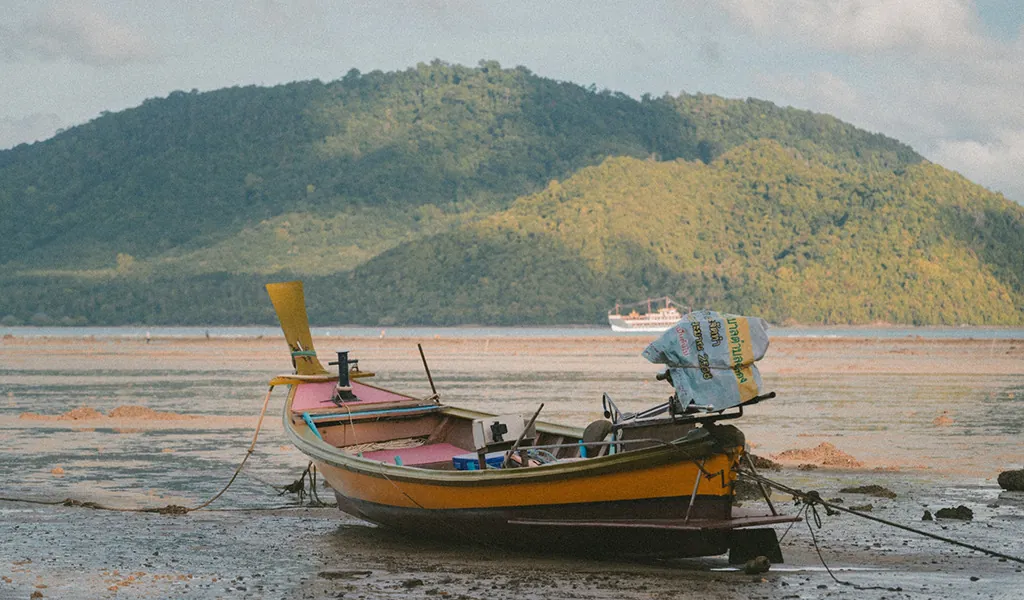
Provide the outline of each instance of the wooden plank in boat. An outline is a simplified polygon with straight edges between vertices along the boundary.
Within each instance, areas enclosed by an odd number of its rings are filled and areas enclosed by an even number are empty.
[[[361,407],[353,405],[348,405],[341,407],[335,405],[322,409],[313,410],[304,412],[316,423],[356,421],[367,419],[371,420],[394,417],[413,417],[441,410],[442,406],[434,404],[422,404],[418,402],[401,403]]]
[[[455,456],[463,454],[468,451],[446,443],[435,443],[410,448],[388,449],[362,453],[364,458],[386,462],[393,462],[396,455],[401,458],[402,464],[409,466],[449,461]]]

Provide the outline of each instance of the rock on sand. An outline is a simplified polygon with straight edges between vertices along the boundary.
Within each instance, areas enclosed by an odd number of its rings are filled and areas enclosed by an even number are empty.
[[[854,493],[874,496],[884,498],[893,499],[897,497],[897,494],[888,489],[878,485],[873,484],[861,486],[840,488],[840,493]]]
[[[963,505],[951,508],[943,508],[936,511],[934,517],[941,518],[962,520],[966,520],[968,521],[973,519],[973,511],[969,508]]]
[[[1024,469],[1019,470],[1012,470],[1001,472],[998,477],[997,481],[1001,488],[1010,491],[1024,491]]]

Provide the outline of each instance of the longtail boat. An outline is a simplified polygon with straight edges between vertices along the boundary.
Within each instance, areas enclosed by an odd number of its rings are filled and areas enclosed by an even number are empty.
[[[734,508],[734,489],[741,460],[752,468],[742,431],[722,421],[742,415],[743,407],[773,396],[760,394],[752,347],[746,317],[688,314],[660,345],[653,342],[644,355],[669,367],[657,377],[671,383],[676,390],[669,402],[635,414],[621,412],[607,394],[601,399],[606,417],[583,428],[548,423],[538,418],[539,413],[495,415],[442,404],[436,394],[421,398],[371,385],[370,376],[347,351],[337,352],[337,372],[325,369],[313,348],[301,281],[266,285],[290,349],[295,373],[275,377],[270,384],[290,386],[282,417],[287,438],[316,464],[345,513],[413,535],[458,538],[477,543],[593,555],[681,557],[712,556],[728,552],[735,563],[763,554],[775,562],[783,560],[771,525],[796,521],[795,517],[777,514],[770,502],[771,514]],[[702,403],[699,392],[727,387],[741,400],[724,409],[714,402]]]

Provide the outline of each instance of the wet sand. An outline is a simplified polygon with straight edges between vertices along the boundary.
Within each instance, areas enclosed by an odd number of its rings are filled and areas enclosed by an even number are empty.
[[[844,515],[827,518],[816,534],[824,556],[840,579],[902,591],[854,589],[837,585],[822,568],[805,522],[794,526],[782,543],[787,562],[758,577],[730,571],[724,557],[667,562],[614,562],[516,553],[404,539],[329,509],[264,510],[292,502],[271,488],[293,481],[307,461],[284,441],[278,419],[283,393],[275,395],[255,454],[232,489],[209,510],[178,517],[0,501],[0,598],[75,597],[630,598],[678,598],[955,597],[1018,598],[1024,577],[1019,566]],[[811,450],[826,442],[863,465],[800,470],[798,464],[826,463],[829,453],[804,453],[771,478],[855,505],[872,504],[872,514],[1013,555],[1024,555],[1024,494],[1002,492],[994,482],[999,470],[1024,467],[1024,341],[974,340],[775,338],[761,369],[767,387],[780,397],[747,410],[740,424],[758,455],[784,457],[789,450]],[[270,375],[290,370],[282,339],[44,339],[0,339],[0,478],[3,497],[59,500],[67,497],[125,507],[199,504],[222,487],[247,449]],[[635,410],[664,400],[670,389],[652,378],[657,369],[638,356],[647,338],[316,339],[322,357],[335,348],[348,348],[364,369],[378,372],[378,383],[416,395],[429,392],[415,344],[421,341],[445,402],[493,411],[530,411],[545,401],[545,419],[583,425],[600,416],[600,395],[606,390],[624,410]],[[922,511],[963,504],[975,511],[974,521],[921,522]],[[895,500],[839,493],[842,487],[877,483],[897,493]],[[153,413],[121,407],[200,417],[192,419],[153,418]],[[786,495],[772,498],[787,511],[798,510]],[[75,410],[80,419],[57,418]]]

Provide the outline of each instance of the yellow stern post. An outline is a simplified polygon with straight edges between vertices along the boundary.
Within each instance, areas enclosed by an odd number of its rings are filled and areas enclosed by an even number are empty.
[[[287,343],[291,351],[292,360],[298,375],[325,375],[327,372],[317,358],[310,331],[304,296],[302,281],[289,281],[291,282],[270,283],[265,286],[276,312]]]

